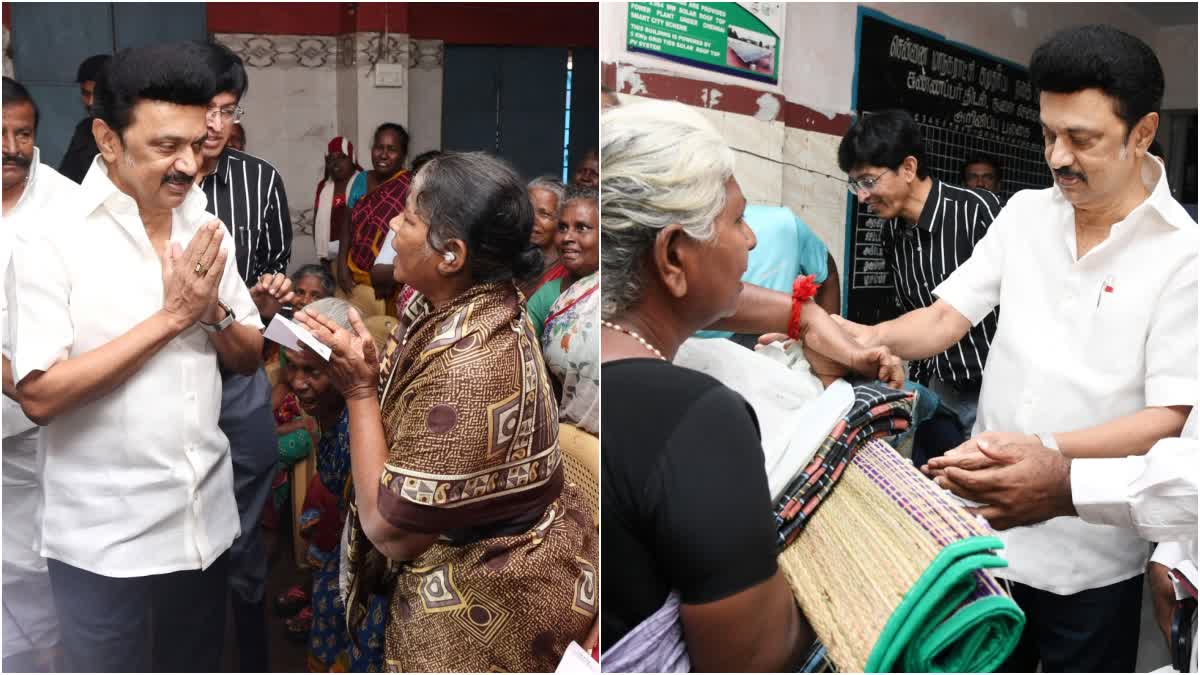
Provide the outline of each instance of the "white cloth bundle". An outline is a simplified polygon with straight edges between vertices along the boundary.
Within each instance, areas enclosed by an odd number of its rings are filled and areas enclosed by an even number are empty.
[[[813,374],[799,343],[773,343],[753,352],[728,340],[692,338],[684,342],[676,354],[674,364],[708,374],[740,394],[753,407],[759,422],[769,487],[774,500],[811,459],[821,444],[854,402],[853,388],[843,380],[838,380],[823,390],[820,380]]]

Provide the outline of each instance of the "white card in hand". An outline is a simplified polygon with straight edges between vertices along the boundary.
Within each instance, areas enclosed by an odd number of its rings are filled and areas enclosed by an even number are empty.
[[[601,673],[601,666],[577,643],[572,640],[565,651],[555,673],[570,673],[574,674],[593,673]]]
[[[280,314],[276,314],[264,333],[264,337],[288,348],[299,351],[301,342],[307,345],[327,362],[331,355],[331,349],[319,341],[304,327],[288,319]]]

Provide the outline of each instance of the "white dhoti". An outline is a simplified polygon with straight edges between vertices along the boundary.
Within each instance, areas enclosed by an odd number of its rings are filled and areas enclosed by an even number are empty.
[[[59,639],[58,622],[45,558],[40,555],[41,493],[38,447],[39,427],[30,427],[16,403],[5,397],[3,422],[7,436],[3,439],[3,548],[2,552],[3,612],[3,654],[5,658],[32,650],[49,648],[57,644]]]

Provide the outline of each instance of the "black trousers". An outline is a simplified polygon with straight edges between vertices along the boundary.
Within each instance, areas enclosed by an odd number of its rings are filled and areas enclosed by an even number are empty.
[[[1036,672],[1040,660],[1042,672],[1134,672],[1138,649],[1143,580],[1143,574],[1131,579],[1065,596],[1036,589],[1017,583],[1012,583],[1013,597],[1026,615],[1027,622],[1016,649],[1001,668],[1000,672]]]
[[[49,573],[60,624],[65,666],[68,672],[221,672],[225,626],[229,555],[226,551],[207,570],[191,570],[144,577],[114,578],[92,573],[53,559],[48,559]]]

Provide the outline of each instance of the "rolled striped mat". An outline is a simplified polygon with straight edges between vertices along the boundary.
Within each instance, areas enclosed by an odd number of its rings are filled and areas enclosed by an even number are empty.
[[[987,569],[1006,566],[1006,562],[993,552],[1003,546],[990,530],[883,441],[869,440],[857,446],[832,490],[778,557],[779,564],[834,667],[843,672],[992,672],[1001,665],[1016,645],[1026,619],[1008,593]]]

